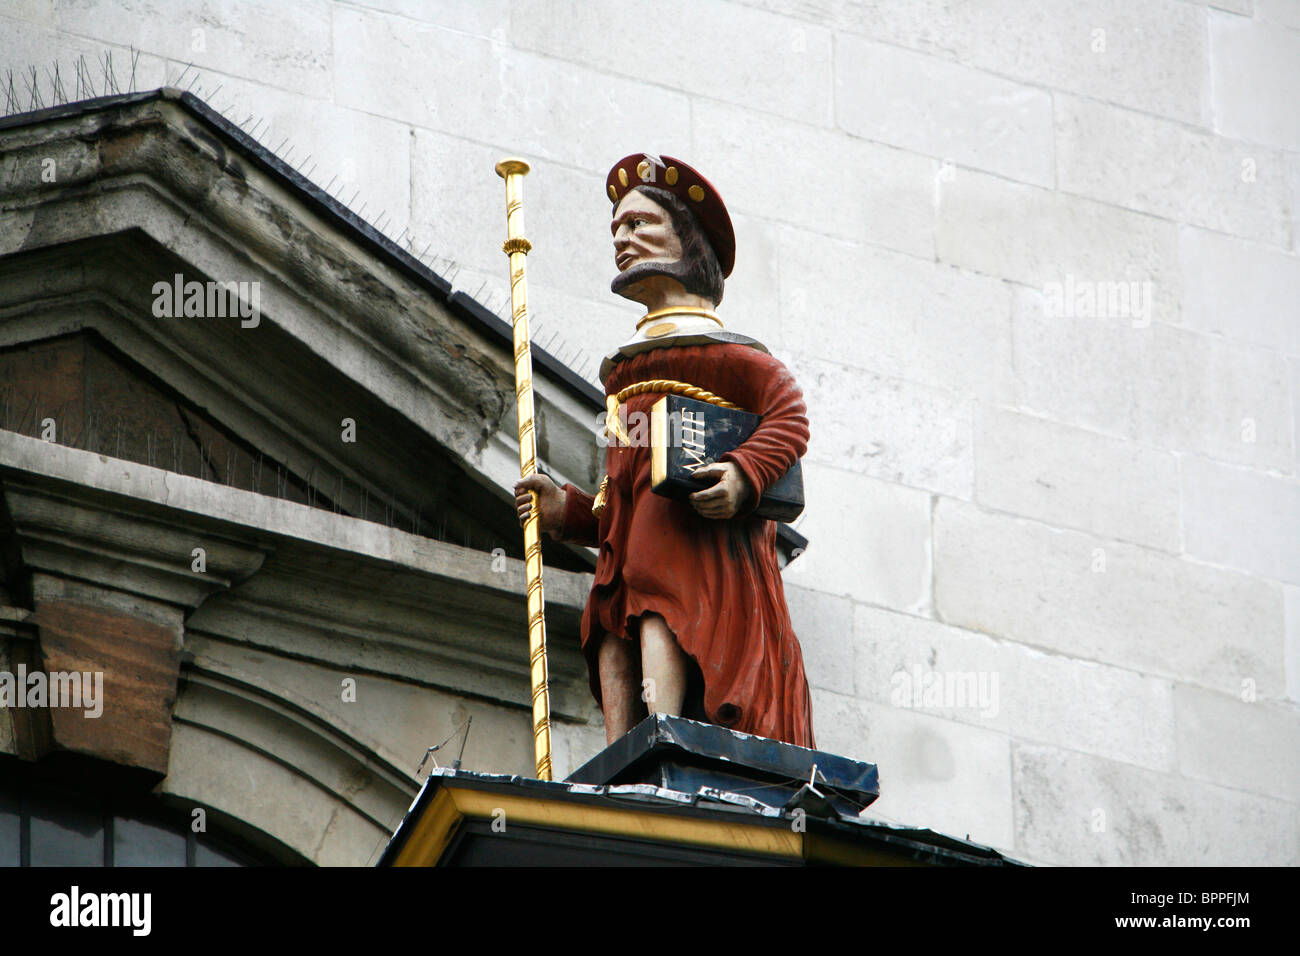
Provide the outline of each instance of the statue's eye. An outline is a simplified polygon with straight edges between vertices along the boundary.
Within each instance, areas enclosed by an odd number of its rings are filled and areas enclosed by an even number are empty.
[[[630,221],[633,229],[635,229],[642,225],[646,225],[647,220],[640,218],[635,218]]]

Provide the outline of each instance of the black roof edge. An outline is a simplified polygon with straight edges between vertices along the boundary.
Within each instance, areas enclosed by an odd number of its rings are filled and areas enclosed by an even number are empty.
[[[451,283],[412,255],[210,106],[196,95],[170,86],[153,90],[104,96],[0,117],[0,130],[85,114],[160,99],[173,100],[226,136],[246,158],[283,180],[308,199],[310,205],[327,218],[335,220],[361,237],[374,253],[433,294],[435,298],[503,344],[513,354],[513,330],[509,324],[469,294],[452,291]],[[550,353],[534,344],[531,349],[535,365],[581,400],[587,401],[597,412],[606,405],[603,392]],[[809,540],[784,523],[777,523],[777,537],[791,551],[806,549]]]

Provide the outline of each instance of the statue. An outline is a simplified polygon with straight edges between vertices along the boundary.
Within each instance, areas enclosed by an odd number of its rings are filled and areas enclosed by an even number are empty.
[[[800,646],[792,629],[776,555],[774,522],[753,514],[760,495],[805,453],[809,431],[802,394],[789,371],[756,340],[726,329],[714,312],[734,263],[735,241],[731,220],[716,189],[695,170],[672,157],[634,154],[618,162],[606,177],[617,274],[610,290],[647,307],[631,338],[603,360],[600,374],[608,396],[606,475],[596,496],[538,474],[519,480],[514,489],[521,521],[530,515],[532,492],[536,492],[540,527],[555,538],[599,548],[594,584],[582,618],[581,639],[593,694],[602,707],[609,744],[631,730],[648,711],[692,718],[807,747],[814,747],[810,698]],[[680,501],[651,492],[650,449],[622,424],[646,413],[667,389],[761,415],[758,427],[739,445],[693,474],[716,482]]]

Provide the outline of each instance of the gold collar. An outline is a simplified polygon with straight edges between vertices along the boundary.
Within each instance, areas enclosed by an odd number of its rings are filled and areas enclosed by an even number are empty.
[[[709,310],[691,306],[672,306],[649,312],[639,320],[636,327],[638,331],[649,322],[671,316],[692,316],[709,319],[716,323],[722,329],[723,324],[716,314]]]

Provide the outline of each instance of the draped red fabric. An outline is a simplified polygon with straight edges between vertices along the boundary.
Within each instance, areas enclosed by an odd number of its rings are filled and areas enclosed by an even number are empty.
[[[754,347],[715,343],[652,349],[619,362],[605,384],[609,395],[634,382],[664,378],[699,386],[761,416],[760,425],[741,446],[721,457],[736,462],[756,491],[740,516],[724,521],[700,517],[688,503],[656,495],[650,489],[650,456],[647,444],[606,448],[607,505],[599,521],[591,513],[592,497],[569,483],[562,538],[599,548],[594,585],[582,618],[581,638],[593,694],[601,700],[596,656],[602,633],[629,640],[637,634],[635,618],[648,611],[662,614],[684,651],[699,664],[704,683],[704,708],[709,720],[732,729],[808,747],[814,747],[810,696],[800,647],[790,621],[776,555],[776,524],[751,515],[759,494],[805,453],[809,436],[805,404],[792,375],[780,361]],[[634,396],[627,404],[629,433],[637,441],[636,411],[647,414],[661,393]]]

